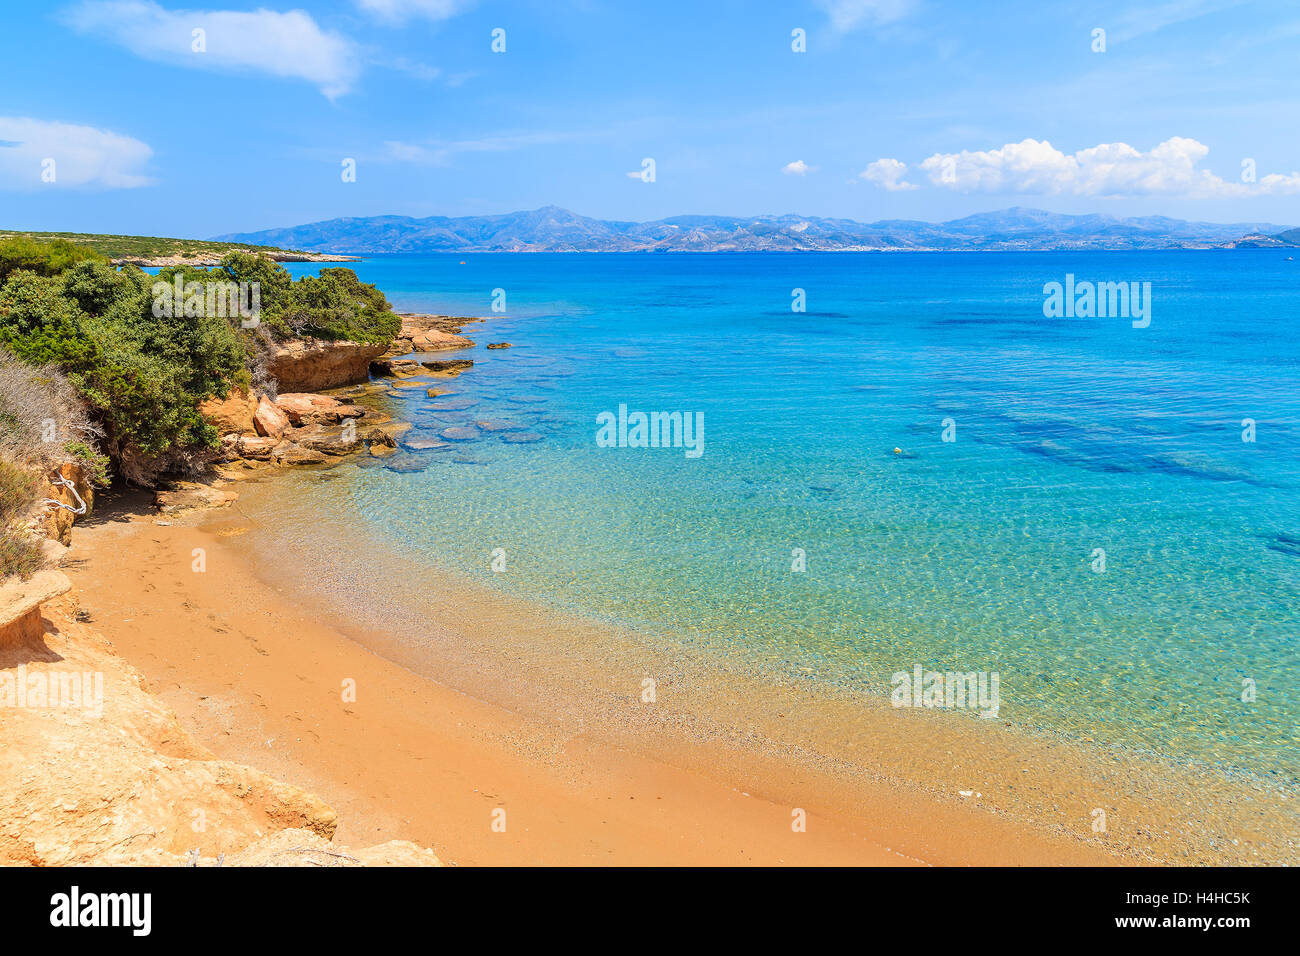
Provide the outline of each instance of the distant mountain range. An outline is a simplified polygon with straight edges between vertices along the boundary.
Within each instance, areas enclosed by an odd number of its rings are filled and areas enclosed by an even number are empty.
[[[331,253],[449,252],[826,251],[1147,249],[1300,246],[1300,230],[1265,222],[1222,224],[1179,220],[1165,217],[1118,218],[1100,215],[1064,215],[1020,206],[940,223],[906,220],[885,220],[872,223],[792,215],[747,217],[683,216],[642,223],[591,219],[552,205],[540,209],[492,216],[418,218],[391,216],[334,219],[295,227],[217,236],[216,240]]]

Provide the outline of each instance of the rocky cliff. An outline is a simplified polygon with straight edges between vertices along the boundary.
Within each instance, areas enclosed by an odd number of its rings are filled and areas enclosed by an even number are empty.
[[[369,345],[356,342],[313,339],[294,339],[278,345],[269,358],[268,371],[275,379],[281,392],[314,392],[368,381],[370,362],[386,353],[388,345]]]

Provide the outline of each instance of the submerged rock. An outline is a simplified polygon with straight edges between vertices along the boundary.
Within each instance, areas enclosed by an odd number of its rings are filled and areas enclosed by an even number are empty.
[[[401,474],[414,473],[420,473],[426,471],[428,467],[428,462],[410,454],[399,453],[385,461],[383,466],[386,470]]]
[[[452,359],[450,360],[427,360],[417,363],[427,370],[432,374],[454,377],[474,365],[473,359]]]
[[[426,437],[404,438],[401,443],[402,447],[415,451],[420,451],[439,450],[452,447],[448,442],[425,436]]]
[[[301,429],[294,429],[288,437],[294,442],[304,448],[335,455],[343,455],[356,449],[361,443],[355,427],[314,425]]]
[[[439,434],[443,438],[449,441],[470,441],[481,437],[480,432],[475,428],[471,426],[453,426],[442,430]]]
[[[475,425],[482,430],[490,432],[515,431],[519,431],[524,430],[524,426],[504,420],[495,419],[475,421]]]
[[[370,363],[369,367],[372,374],[383,377],[409,377],[421,374],[421,363],[410,359],[380,359]]]

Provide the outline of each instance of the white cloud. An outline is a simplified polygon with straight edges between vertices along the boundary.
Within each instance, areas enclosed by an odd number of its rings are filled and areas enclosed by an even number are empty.
[[[816,167],[810,166],[800,159],[789,163],[782,167],[782,173],[789,175],[805,176],[809,171],[815,171]]]
[[[144,58],[173,65],[202,69],[254,71],[310,81],[331,99],[348,92],[360,69],[354,43],[339,33],[321,29],[308,13],[298,9],[283,13],[262,9],[251,12],[229,11],[167,10],[151,0],[84,0],[63,13],[63,20],[78,31],[102,36]],[[204,31],[205,52],[194,51],[196,28]]]
[[[29,189],[65,186],[95,186],[107,188],[132,188],[150,184],[152,180],[139,172],[153,154],[151,148],[141,141],[120,134],[91,127],[29,118],[0,117],[0,189]],[[42,181],[45,160],[53,160],[54,181],[50,185]]]
[[[914,184],[902,180],[907,171],[907,165],[899,160],[891,158],[882,158],[872,163],[857,176],[862,180],[873,183],[889,191],[901,191],[914,190],[919,188]]]
[[[848,32],[868,23],[879,25],[895,21],[907,15],[914,6],[914,0],[816,0],[817,5],[827,13],[832,27],[838,33]]]
[[[1066,194],[1103,197],[1166,195],[1187,198],[1221,198],[1300,193],[1300,173],[1264,175],[1257,183],[1227,181],[1198,165],[1209,153],[1208,147],[1190,138],[1173,137],[1145,153],[1125,143],[1108,143],[1066,154],[1046,142],[1029,139],[988,151],[965,151],[931,156],[920,164],[933,184],[967,192]]]
[[[471,6],[471,0],[356,0],[359,7],[368,12],[374,13],[379,19],[393,23],[403,23],[412,18],[422,18],[432,20],[442,20],[451,18]]]

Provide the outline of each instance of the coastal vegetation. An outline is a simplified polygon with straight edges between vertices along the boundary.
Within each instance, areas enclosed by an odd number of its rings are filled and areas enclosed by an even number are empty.
[[[274,253],[293,251],[265,245],[170,238],[77,233],[0,231],[0,245],[15,240],[37,246],[62,244],[75,248],[82,255],[93,253],[105,259],[151,259],[171,257],[218,259],[233,251],[248,251]]]
[[[25,530],[26,519],[40,496],[40,478],[73,463],[94,483],[106,483],[108,459],[99,452],[100,428],[90,419],[85,402],[65,376],[53,365],[29,365],[0,347],[0,580],[11,575],[26,577],[41,566],[41,542]]]
[[[0,523],[6,536],[0,577],[29,570],[33,557],[18,541],[16,528],[38,495],[22,474],[44,474],[74,460],[101,486],[113,476],[148,486],[167,473],[198,473],[215,459],[220,445],[219,430],[200,413],[200,403],[240,390],[275,391],[267,360],[278,346],[293,339],[349,340],[373,345],[390,341],[402,326],[380,289],[359,281],[351,269],[331,268],[295,281],[281,265],[257,253],[229,251],[217,267],[170,266],[152,275],[133,265],[113,267],[105,255],[59,238],[44,243],[21,237],[0,241],[0,482]],[[202,308],[158,309],[156,286],[250,283],[260,287],[260,312],[256,322]]]

